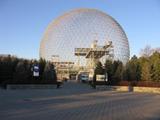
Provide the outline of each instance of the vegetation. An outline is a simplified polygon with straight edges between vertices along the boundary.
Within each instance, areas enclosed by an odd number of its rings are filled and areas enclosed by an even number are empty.
[[[96,80],[96,75],[99,75],[97,74],[101,75],[105,74],[105,72],[101,62],[98,61],[96,65],[95,72],[94,70],[93,82],[97,81]]]
[[[126,85],[126,82],[139,85],[144,86],[142,85],[151,84],[151,86],[154,86],[160,84],[160,49],[151,49],[151,48],[147,46],[146,48],[142,50],[140,58],[134,55],[125,65],[120,61],[114,61],[106,60],[104,67],[101,62],[97,62],[97,64],[94,73],[93,81],[97,80],[96,79],[96,75],[99,74],[108,74],[108,84],[113,85],[120,85],[121,83],[125,83]],[[11,55],[6,56],[2,55],[1,57],[0,55],[0,85],[5,87],[8,84],[51,84],[56,82],[57,78],[54,66],[53,64],[42,59],[38,60],[40,61],[34,60],[30,60],[14,57],[16,56],[9,56]],[[33,77],[33,65],[36,65],[35,64],[39,65],[40,70],[39,71],[39,77]],[[157,83],[159,84],[155,84],[155,82]]]
[[[30,60],[18,58],[17,57],[8,55],[9,56],[0,56],[0,85],[4,87],[8,84],[51,84],[56,82],[57,80],[56,71],[55,73],[54,65],[50,63],[45,61],[46,60],[40,59],[39,61],[35,60]],[[36,65],[34,64],[38,64],[40,69],[39,73],[39,77],[34,77],[33,74],[33,65]]]
[[[121,61],[115,61],[113,62],[109,60],[106,60],[105,65],[105,71],[108,75],[108,80],[109,84],[114,85],[112,84],[116,84],[123,79],[123,68],[124,70],[123,65]]]
[[[118,61],[112,61],[106,60],[105,65],[104,63],[104,68],[102,67],[96,67],[96,70],[94,71],[106,71],[103,73],[107,73],[108,75],[108,83],[111,85],[118,85],[125,81],[128,81],[128,83],[132,83],[132,85],[139,84],[143,86],[142,84],[143,82],[146,86],[146,81],[148,85],[149,83],[153,85],[152,81],[153,82],[159,82],[160,84],[160,52],[155,49],[154,50],[147,46],[141,53],[141,57],[138,58],[138,57],[134,55],[126,64],[127,65],[123,65],[122,62]],[[102,66],[101,62],[96,65],[98,66]]]

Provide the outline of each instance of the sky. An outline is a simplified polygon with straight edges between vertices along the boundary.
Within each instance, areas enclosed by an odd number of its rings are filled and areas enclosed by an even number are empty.
[[[79,8],[92,8],[100,10],[108,14],[114,18],[121,25],[125,32],[127,36],[129,41],[130,51],[131,56],[135,55],[139,56],[140,50],[146,47],[146,45],[150,45],[153,48],[160,47],[160,0],[0,0],[0,54],[6,54],[17,55],[15,56],[31,59],[35,59],[33,58],[39,59],[39,52],[40,42],[47,27],[49,23],[55,19],[59,16],[62,15],[68,11]]]

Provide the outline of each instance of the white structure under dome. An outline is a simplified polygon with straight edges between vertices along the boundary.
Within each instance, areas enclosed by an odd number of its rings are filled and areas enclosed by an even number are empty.
[[[78,58],[74,56],[75,48],[90,48],[90,47],[94,40],[98,40],[98,45],[104,46],[106,43],[111,41],[113,46],[114,52],[113,59],[115,60],[119,60],[125,63],[129,60],[129,45],[128,40],[125,33],[120,25],[110,16],[105,13],[98,10],[92,9],[77,9],[69,12],[59,17],[49,24],[49,25],[45,33],[40,45],[40,57],[41,57],[47,60],[52,60],[52,56],[54,55],[58,55],[61,61],[67,61],[76,62]]]

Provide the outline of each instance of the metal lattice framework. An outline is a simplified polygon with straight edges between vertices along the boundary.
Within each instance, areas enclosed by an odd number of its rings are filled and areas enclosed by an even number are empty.
[[[59,17],[49,24],[49,25],[45,33],[40,45],[40,57],[41,57],[47,60],[52,60],[52,56],[54,55],[58,55],[59,56],[61,61],[70,61],[74,62],[78,59],[74,56],[75,48],[90,48],[91,43],[95,40],[95,33],[97,38],[98,42],[101,46],[104,46],[106,42],[111,41],[112,41],[114,52],[113,59],[115,60],[119,60],[125,63],[128,61],[129,57],[129,45],[128,40],[125,33],[120,25],[110,16],[98,10],[92,9],[76,9],[78,10],[73,10]],[[80,62],[85,62],[85,58],[80,60],[82,61]]]
[[[97,61],[101,60],[102,61],[101,59],[104,57],[104,59],[108,59],[113,60],[114,55],[112,41],[110,41],[103,46],[98,46],[97,42],[99,41],[94,40],[96,41],[92,41],[94,42],[92,43],[90,48],[75,48],[75,57],[76,55],[79,59],[79,56],[83,56],[85,57],[87,61],[86,68],[89,69],[94,69],[95,65],[96,65]],[[80,66],[78,63],[77,66]]]

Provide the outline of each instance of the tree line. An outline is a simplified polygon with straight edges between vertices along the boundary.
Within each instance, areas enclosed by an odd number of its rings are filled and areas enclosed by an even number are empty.
[[[57,78],[55,70],[54,65],[49,62],[46,61],[42,59],[38,60],[31,60],[15,57],[17,56],[6,55],[8,56],[1,55],[0,58],[0,85],[2,86],[6,86],[6,84],[49,84],[53,83],[57,81]],[[39,77],[33,77],[33,65],[37,65],[35,64],[39,65]]]
[[[123,63],[120,61],[114,61],[106,60],[105,64],[103,66],[101,62],[99,62],[97,63],[95,71],[95,74],[108,74],[108,83],[112,85],[117,84],[122,81],[126,81],[133,82],[133,81],[137,82],[141,81],[154,82],[160,82],[160,52],[156,51],[155,51],[151,53],[153,54],[147,55],[148,54],[143,54],[139,57],[138,58],[135,54],[124,66]]]
[[[139,82],[140,81],[145,81],[160,82],[160,49],[151,49],[150,47],[146,47],[146,48],[142,50],[140,58],[135,55],[124,65],[121,61],[114,61],[106,60],[105,64],[103,66],[101,62],[97,63],[95,70],[94,79],[96,78],[96,74],[108,74],[108,84],[113,85],[117,84],[122,81],[128,81],[130,82],[135,81]],[[8,55],[7,56],[1,55],[0,58],[0,85],[4,86],[7,84],[47,84],[54,83],[57,81],[57,77],[54,65],[51,63],[43,59],[37,60],[31,60],[19,58],[14,56]],[[39,66],[39,77],[33,77],[33,65],[35,65],[38,64]]]

